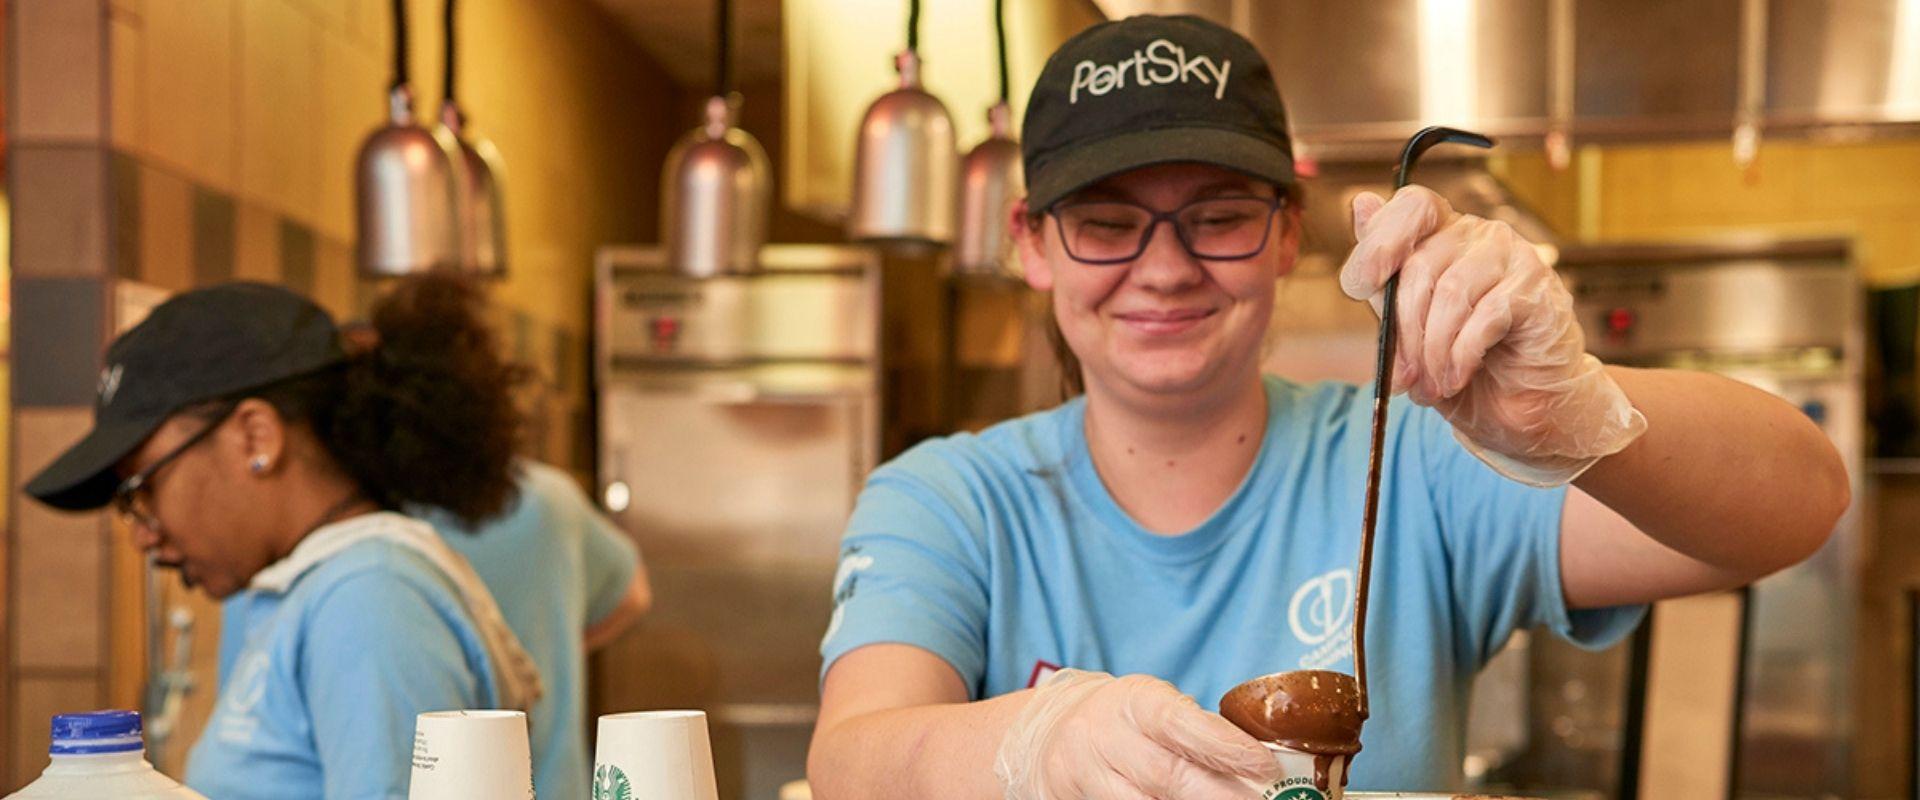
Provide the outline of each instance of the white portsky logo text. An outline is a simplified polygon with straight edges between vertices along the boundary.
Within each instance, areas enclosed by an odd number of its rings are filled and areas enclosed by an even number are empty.
[[[1070,104],[1076,103],[1081,90],[1095,96],[1102,96],[1130,85],[1141,86],[1196,82],[1212,86],[1214,99],[1222,99],[1228,80],[1231,61],[1226,59],[1218,60],[1201,54],[1188,58],[1184,48],[1164,38],[1155,40],[1143,50],[1135,50],[1132,55],[1113,64],[1098,64],[1088,59],[1075,64],[1069,99]]]

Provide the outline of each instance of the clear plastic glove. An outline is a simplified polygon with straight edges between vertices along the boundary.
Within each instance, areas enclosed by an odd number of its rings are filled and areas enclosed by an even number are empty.
[[[1266,748],[1221,716],[1206,711],[1165,681],[1137,674],[1118,678],[1105,673],[1063,669],[1046,680],[1010,727],[998,751],[995,768],[1009,800],[1141,800],[1145,798],[1177,798],[1181,800],[1250,800],[1279,775],[1275,760]]]
[[[1465,447],[1499,473],[1526,484],[1545,487],[1567,484],[1603,457],[1619,452],[1645,431],[1646,422],[1598,360],[1587,353],[1569,293],[1535,248],[1505,223],[1458,213],[1432,190],[1409,185],[1388,201],[1365,192],[1352,203],[1357,243],[1340,274],[1342,289],[1353,298],[1370,300],[1378,313],[1387,277],[1399,271],[1395,389],[1407,391],[1413,401],[1440,411]]]

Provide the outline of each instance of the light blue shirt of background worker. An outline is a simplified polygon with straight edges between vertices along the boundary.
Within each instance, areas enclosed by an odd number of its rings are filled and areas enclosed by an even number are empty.
[[[108,348],[91,432],[27,483],[28,494],[54,507],[79,510],[114,505],[155,565],[178,570],[185,584],[219,600],[244,596],[246,605],[224,621],[236,640],[214,712],[188,760],[186,784],[214,800],[271,800],[405,797],[415,716],[421,712],[462,708],[532,708],[542,693],[538,669],[505,620],[482,579],[429,525],[395,510],[425,503],[478,522],[507,509],[515,484],[513,448],[520,422],[511,391],[522,371],[500,360],[473,286],[454,276],[428,275],[401,280],[372,309],[379,345],[351,350],[326,311],[282,287],[238,282],[186,292],[162,304]]]
[[[449,545],[466,557],[494,595],[507,621],[540,668],[547,692],[529,713],[535,787],[541,798],[586,798],[590,796],[590,754],[587,747],[586,653],[612,641],[648,609],[652,600],[649,580],[634,545],[592,502],[571,475],[543,463],[523,460],[519,466],[519,500],[501,517],[468,527],[449,514],[433,509],[412,510],[439,530]]]
[[[573,478],[554,466],[522,459],[513,465],[516,497],[499,516],[471,525],[443,508],[418,504],[406,508],[407,513],[429,523],[451,548],[465,557],[494,598],[510,628],[531,656],[543,680],[544,695],[529,711],[529,732],[535,788],[539,797],[588,797],[591,767],[587,745],[586,653],[611,642],[642,615],[652,604],[650,584],[635,546],[593,503]],[[261,612],[254,597],[242,594],[224,603],[218,675],[223,688],[234,674],[235,662],[245,643],[245,632]],[[343,326],[348,337],[364,347],[377,347],[378,331],[362,322]]]

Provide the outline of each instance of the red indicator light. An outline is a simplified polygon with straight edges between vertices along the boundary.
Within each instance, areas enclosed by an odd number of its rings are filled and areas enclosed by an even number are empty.
[[[1608,332],[1616,336],[1624,334],[1636,323],[1636,315],[1631,309],[1623,307],[1616,307],[1607,312],[1605,326]]]
[[[649,321],[649,325],[652,343],[656,351],[663,351],[672,349],[677,339],[681,324],[677,316],[653,316]]]

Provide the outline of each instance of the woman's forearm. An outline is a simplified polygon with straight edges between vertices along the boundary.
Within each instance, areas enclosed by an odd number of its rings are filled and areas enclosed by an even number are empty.
[[[809,756],[808,775],[814,796],[822,800],[892,800],[909,797],[937,797],[958,800],[998,800],[1004,793],[994,771],[995,754],[1008,725],[1025,706],[1032,691],[1022,691],[982,701],[876,710],[829,724],[817,731]]]
[[[1626,449],[1599,462],[1575,483],[1660,543],[1703,562],[1756,577],[1797,562],[1819,548],[1850,501],[1848,477],[1836,450],[1816,424],[1787,402],[1745,384],[1707,373],[1608,367],[1610,373],[1649,422],[1647,432]]]

